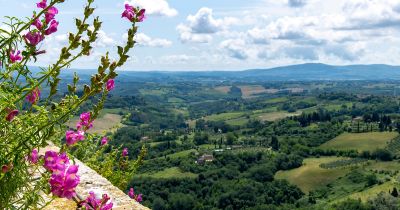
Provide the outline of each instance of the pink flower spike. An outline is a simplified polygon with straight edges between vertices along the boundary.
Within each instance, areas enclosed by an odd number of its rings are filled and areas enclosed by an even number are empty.
[[[52,20],[50,24],[50,27],[49,28],[45,30],[45,34],[48,35],[52,34],[53,33],[57,32],[58,29],[57,28],[59,24],[60,23],[55,20]]]
[[[128,156],[128,148],[124,148],[122,152],[122,156],[124,157]]]
[[[49,183],[51,186],[51,192],[55,195],[61,198],[65,198],[70,199],[76,195],[75,189],[80,182],[80,178],[77,174],[78,170],[78,166],[76,165],[64,165],[64,167],[62,167],[62,165],[58,165],[60,166],[58,170],[54,172],[53,173],[49,181]]]
[[[140,194],[134,199],[138,202],[141,203],[143,201],[142,194]]]
[[[40,18],[38,17],[33,16],[34,20],[32,24],[33,25],[39,30],[42,30],[43,26],[42,22],[38,19]]]
[[[128,196],[133,199],[134,199],[135,195],[133,187],[132,189],[131,187],[128,193]]]
[[[58,155],[57,152],[53,151],[49,150],[51,151],[46,151],[44,158],[44,165],[43,165],[47,170],[52,171],[56,168],[56,163],[58,159]]]
[[[28,32],[24,37],[27,43],[32,46],[35,46],[41,42],[44,38],[44,37],[40,32],[36,31],[37,32]]]
[[[52,21],[55,17],[57,13],[58,15],[58,10],[57,8],[53,6],[54,7],[50,7],[45,15],[45,19],[47,24],[51,23],[49,22]]]
[[[108,141],[107,137],[103,137],[101,141],[101,144],[102,146],[107,144],[108,142]]]
[[[134,18],[135,14],[135,10],[134,7],[128,4],[125,4],[125,9],[121,16],[122,18],[126,18],[130,21],[132,22]]]
[[[22,59],[22,55],[21,57],[19,49],[16,53],[14,52],[16,51],[12,50],[11,49],[10,56],[11,63],[16,63],[14,62],[21,61]]]
[[[39,89],[37,87],[36,89],[31,92],[31,93],[26,96],[26,100],[32,104],[34,104],[39,100],[41,93]]]
[[[28,159],[30,163],[35,164],[37,164],[39,159],[38,152],[38,151],[39,150],[35,149],[33,150],[32,150],[31,154]]]
[[[37,7],[40,8],[44,9],[45,8],[47,7],[47,0],[41,0],[41,2],[37,3]]]
[[[14,117],[18,115],[19,113],[19,111],[17,110],[10,110],[6,117],[6,120],[10,122],[14,119]]]
[[[115,87],[115,83],[113,79],[109,79],[106,84],[106,87],[107,91],[110,91],[114,89]]]
[[[79,141],[80,141],[84,140],[85,136],[84,138],[84,133],[83,131],[79,131],[75,132],[70,130],[66,132],[66,141],[67,145],[71,146],[72,145],[73,145]]]
[[[77,123],[77,129],[80,130],[83,128],[86,130],[87,130],[93,127],[93,120],[91,120],[91,116],[90,112],[85,112],[80,115],[80,119],[81,121]]]
[[[110,198],[107,194],[102,194],[104,195],[100,198],[97,198],[94,192],[90,191],[92,192],[89,192],[89,196],[87,197],[83,203],[83,207],[84,205],[86,208],[86,209],[105,210],[111,210],[113,206],[113,202],[109,202]]]

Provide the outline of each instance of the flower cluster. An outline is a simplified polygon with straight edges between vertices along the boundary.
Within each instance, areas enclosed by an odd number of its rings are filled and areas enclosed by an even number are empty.
[[[78,169],[78,165],[70,165],[69,159],[65,153],[59,154],[54,151],[46,151],[44,159],[44,167],[52,173],[49,182],[53,195],[63,198],[71,199],[72,197],[76,195],[75,188],[79,184],[80,180],[79,176],[77,175]]]
[[[130,188],[129,193],[128,191],[128,196],[132,199],[133,199],[140,203],[143,201],[142,196],[142,194],[140,194],[136,195],[133,188]]]
[[[82,130],[80,129],[84,128],[82,129],[87,130],[93,127],[93,120],[91,118],[91,113],[89,112],[85,112],[80,115],[80,122],[78,122],[76,126],[78,130]]]
[[[69,146],[73,145],[79,141],[83,141],[85,138],[85,131],[93,127],[93,119],[92,121],[90,112],[85,112],[80,115],[80,120],[76,125],[76,127],[77,131],[68,130],[66,133],[66,142]]]
[[[136,8],[128,4],[125,4],[125,9],[123,13],[122,14],[122,18],[127,18],[129,21],[134,22],[140,22],[144,21],[145,17],[145,9],[142,9]]]
[[[57,32],[59,23],[56,19],[55,21],[55,17],[58,13],[58,9],[56,7],[52,6],[46,11],[44,19],[40,20],[40,17],[38,17],[34,15],[33,18],[32,26],[34,26],[37,28],[27,32],[24,36],[25,41],[29,46],[34,47],[44,40],[45,36]],[[38,8],[45,9],[47,6],[47,0],[43,0],[36,4]]]
[[[32,104],[35,104],[39,99],[41,95],[41,93],[39,89],[40,88],[35,88],[31,93],[26,96],[26,100]]]
[[[95,192],[90,192],[88,197],[85,200],[82,205],[83,206],[88,210],[108,210],[112,209],[113,205],[113,203],[109,201],[110,199],[110,198],[107,194],[103,194],[102,198],[101,199],[97,199],[94,193]]]

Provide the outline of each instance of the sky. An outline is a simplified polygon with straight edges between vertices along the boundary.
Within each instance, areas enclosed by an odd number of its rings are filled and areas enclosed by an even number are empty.
[[[126,38],[129,22],[120,18],[125,2],[142,7],[147,10],[147,18],[140,26],[136,39],[138,44],[130,54],[130,58],[122,69],[135,71],[164,70],[186,71],[193,70],[209,71],[214,70],[239,70],[259,68],[265,68],[304,63],[323,63],[335,65],[362,64],[383,64],[398,65],[400,60],[400,0],[394,0],[124,0],[95,0],[96,13],[103,22],[103,27],[90,57],[82,58],[73,64],[72,68],[97,68],[99,59],[106,51],[110,51],[112,58],[116,55],[116,45],[121,45]],[[74,31],[74,17],[81,17],[85,0],[66,0],[59,8],[60,13],[57,17],[60,23],[58,32],[46,38],[40,47],[48,53],[40,57],[37,65],[47,66],[56,59],[61,48],[67,44],[67,32]],[[0,0],[0,15],[1,23],[5,20],[3,16],[15,16],[22,18],[32,15],[37,0],[20,0],[16,1]],[[0,28],[5,26],[0,23]]]

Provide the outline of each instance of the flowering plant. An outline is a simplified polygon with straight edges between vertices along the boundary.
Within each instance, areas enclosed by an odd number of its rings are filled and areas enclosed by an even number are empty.
[[[69,44],[61,50],[59,57],[56,61],[36,74],[26,65],[36,62],[45,51],[40,49],[40,45],[46,37],[56,32],[61,24],[57,19],[58,10],[57,6],[66,0],[41,0],[36,5],[38,11],[34,12],[32,17],[24,21],[14,17],[7,17],[9,30],[0,28],[0,170],[0,209],[39,209],[48,204],[41,196],[43,193],[72,200],[76,195],[75,188],[81,180],[77,174],[79,168],[71,154],[73,148],[89,146],[89,139],[94,140],[87,133],[102,108],[107,94],[115,88],[116,69],[124,64],[127,60],[129,50],[135,46],[134,36],[138,29],[136,24],[144,20],[145,10],[126,5],[122,17],[127,19],[131,24],[128,32],[128,36],[125,46],[117,46],[118,60],[112,61],[109,57],[108,51],[102,58],[96,74],[91,77],[90,84],[83,84],[83,94],[76,94],[80,88],[79,77],[75,72],[72,82],[67,86],[68,92],[64,94],[57,94],[61,79],[60,74],[63,69],[69,67],[74,61],[83,56],[89,56],[95,42],[102,24],[99,17],[92,17],[95,9],[92,5],[95,0],[87,0],[82,19],[75,18],[76,32],[68,35]],[[81,114],[79,121],[75,129],[67,129],[65,125],[77,112],[81,105],[98,94],[99,98],[93,105],[91,111]],[[102,206],[106,209],[113,204],[103,205],[109,199],[106,194],[102,201],[97,200],[90,194],[84,205],[88,208],[98,209],[96,203],[103,202]],[[41,155],[42,150],[51,142],[61,147],[59,152],[50,150]],[[103,139],[100,144],[105,145],[107,140]]]

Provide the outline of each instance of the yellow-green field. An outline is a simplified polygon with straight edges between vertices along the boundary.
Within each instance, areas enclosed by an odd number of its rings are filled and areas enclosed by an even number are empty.
[[[349,198],[358,200],[359,199],[364,202],[365,202],[374,197],[381,192],[388,192],[393,189],[393,187],[399,188],[399,183],[393,181],[389,181],[379,185],[377,185],[362,191],[354,193],[342,199],[337,200],[334,202],[339,202],[345,200]]]
[[[138,176],[145,177],[149,177],[159,179],[179,178],[196,178],[197,176],[196,174],[188,172],[183,172],[177,167],[170,167],[172,168],[167,168],[162,171],[161,171],[154,173],[147,173],[138,175]]]
[[[398,136],[398,133],[394,132],[371,132],[369,133],[345,133],[325,143],[320,146],[321,149],[325,149],[348,150],[356,150],[360,152],[363,151],[373,151],[379,148],[385,148],[388,142]]]
[[[260,114],[252,115],[253,118],[263,121],[274,121],[286,118],[287,117],[293,116],[297,116],[301,114],[303,112],[299,111],[296,112],[292,113],[291,113],[280,111],[279,112],[275,112],[265,113]]]
[[[384,171],[388,171],[395,172],[400,171],[400,162],[396,161],[387,161],[389,162],[375,161],[371,160],[364,168],[370,170]]]
[[[243,112],[229,112],[227,113],[215,114],[205,117],[205,120],[212,121],[224,121],[232,119],[234,119],[242,117],[242,116],[246,114]]]
[[[275,176],[276,179],[286,179],[291,183],[298,186],[303,192],[307,193],[311,191],[319,188],[328,184],[332,182],[338,178],[348,173],[350,169],[343,168],[327,169],[321,168],[319,164],[340,160],[346,158],[334,157],[324,157],[322,158],[308,158],[303,161],[303,165],[299,168],[294,169],[285,171],[278,171]]]

